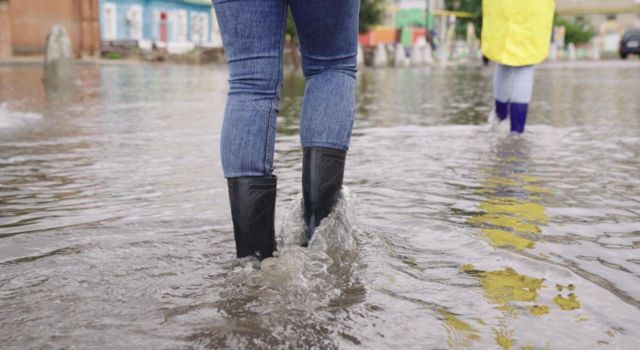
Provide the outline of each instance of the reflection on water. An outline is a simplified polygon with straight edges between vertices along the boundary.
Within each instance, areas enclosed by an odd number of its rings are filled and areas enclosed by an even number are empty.
[[[496,345],[497,344],[504,349],[510,349],[516,342],[514,336],[514,332],[509,326],[511,319],[517,318],[520,312],[528,312],[533,315],[540,316],[547,314],[549,311],[548,305],[537,305],[538,291],[542,288],[544,279],[534,278],[519,274],[512,269],[508,268],[502,270],[486,272],[474,270],[472,265],[464,265],[462,271],[473,275],[479,278],[486,297],[490,303],[499,305],[496,307],[503,314],[498,320],[498,325],[494,328]]]
[[[482,212],[470,218],[469,223],[479,227],[482,236],[494,247],[519,250],[532,249],[542,231],[540,226],[546,224],[548,219],[544,206],[536,202],[542,201],[541,197],[553,194],[551,190],[537,185],[543,180],[530,174],[528,141],[521,136],[509,135],[497,140],[492,149],[492,167],[488,169],[485,184],[478,192],[486,198],[479,206]],[[517,344],[516,334],[509,326],[512,320],[526,313],[536,316],[549,315],[550,307],[538,301],[540,288],[549,287],[544,285],[545,279],[519,274],[513,268],[491,271],[478,271],[470,264],[462,266],[462,271],[478,278],[488,301],[497,305],[496,309],[502,313],[494,330],[496,344],[506,350],[510,349]],[[552,301],[564,311],[579,309],[580,305],[574,292],[565,297],[559,294]],[[558,291],[562,291],[563,287],[557,284]],[[534,348],[530,343],[523,348]],[[576,288],[571,284],[571,292]]]
[[[633,63],[568,70],[542,66],[538,71],[528,130],[524,137],[506,137],[489,132],[483,124],[491,105],[491,71],[480,67],[445,67],[369,70],[359,72],[356,125],[344,181],[348,188],[338,210],[324,223],[307,250],[298,246],[303,227],[300,211],[301,155],[297,133],[304,81],[298,73],[286,73],[278,127],[275,166],[279,179],[277,210],[278,257],[261,263],[235,260],[230,216],[217,146],[227,85],[225,68],[143,64],[79,66],[75,89],[62,94],[43,88],[41,66],[0,66],[0,341],[3,348],[169,348],[301,348],[506,349],[635,349],[640,337],[639,240],[640,212],[640,101],[637,97],[640,67]]]
[[[474,328],[469,324],[459,319],[459,318],[443,309],[439,310],[439,311],[443,319],[443,323],[447,333],[448,347],[452,349],[468,348],[471,347],[476,340],[480,339],[480,334],[478,330]]]
[[[549,190],[534,185],[541,180],[528,174],[527,163],[528,144],[522,137],[508,137],[500,140],[495,147],[495,165],[489,170],[485,186],[478,192],[487,197],[479,206],[483,213],[473,217],[469,222],[482,227],[481,233],[494,247],[512,247],[519,250],[533,247],[537,236],[541,231],[539,226],[547,222],[547,216],[543,206],[534,202],[542,194],[548,194]]]

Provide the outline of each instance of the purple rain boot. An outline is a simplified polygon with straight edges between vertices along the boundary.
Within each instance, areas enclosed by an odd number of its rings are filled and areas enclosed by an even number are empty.
[[[510,105],[510,111],[511,131],[518,133],[523,133],[525,128],[526,121],[528,112],[528,103],[513,103],[513,101]]]

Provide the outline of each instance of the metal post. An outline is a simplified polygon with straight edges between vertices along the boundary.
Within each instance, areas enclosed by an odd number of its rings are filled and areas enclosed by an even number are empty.
[[[425,16],[426,14],[425,23],[425,33],[427,44],[431,46],[432,42],[431,34],[428,27],[429,22],[430,8],[430,0],[425,0]]]

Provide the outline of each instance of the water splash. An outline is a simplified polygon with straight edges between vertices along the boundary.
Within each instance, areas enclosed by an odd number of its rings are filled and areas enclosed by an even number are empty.
[[[20,127],[25,126],[38,121],[42,119],[42,115],[35,113],[13,111],[9,109],[6,103],[0,103],[0,130],[7,129],[11,129]]]
[[[330,254],[333,252],[344,252],[353,250],[356,246],[355,235],[356,227],[354,220],[353,208],[355,200],[355,195],[345,186],[341,192],[341,199],[337,202],[334,210],[321,223],[308,245],[311,251],[320,251]],[[293,200],[287,212],[286,219],[283,221],[279,230],[279,247],[287,249],[293,246],[299,246],[305,243],[303,208],[302,196],[300,195]],[[333,255],[332,258],[339,258],[339,255]]]
[[[304,347],[307,341],[311,344],[316,344],[320,341],[327,341],[326,337],[330,327],[318,327],[322,322],[315,312],[322,309],[362,302],[365,295],[355,298],[350,294],[363,294],[364,288],[356,288],[359,283],[356,277],[357,261],[356,241],[359,230],[355,224],[353,212],[354,195],[345,187],[341,198],[332,212],[321,224],[306,248],[299,246],[304,235],[301,198],[295,199],[289,208],[279,229],[279,245],[275,256],[259,262],[253,257],[236,260],[225,280],[223,289],[220,294],[221,299],[215,304],[225,319],[224,325],[217,328],[214,337],[208,336],[207,344],[211,346],[239,345],[262,348],[281,343],[285,337],[286,342]],[[244,332],[256,334],[248,343]],[[305,326],[301,319],[307,319],[313,327]]]
[[[529,125],[523,138],[482,131],[491,100],[490,76],[470,67],[360,71],[357,114],[346,180],[357,196],[358,226],[351,236],[358,245],[350,252],[321,247],[322,234],[306,250],[282,241],[297,237],[288,218],[278,225],[279,257],[270,261],[232,263],[233,244],[225,182],[220,170],[217,144],[222,115],[219,111],[226,98],[226,69],[212,66],[132,65],[85,65],[77,68],[80,87],[71,98],[53,99],[42,88],[40,65],[0,68],[0,97],[5,115],[20,110],[42,112],[42,120],[0,129],[0,227],[0,260],[11,263],[0,266],[0,339],[3,348],[79,347],[156,348],[363,348],[444,349],[451,331],[453,347],[491,349],[598,348],[635,349],[640,337],[638,233],[640,146],[637,94],[640,69],[552,69],[541,66]],[[279,203],[289,203],[299,191],[301,155],[297,133],[305,78],[285,82],[274,165],[279,169]],[[459,267],[469,263],[487,274],[511,269],[521,275],[545,280],[536,301],[508,301],[517,316],[504,312],[487,297],[480,274],[461,273]],[[300,219],[299,202],[293,211],[279,206],[277,217]],[[333,230],[331,243],[338,245],[342,232]],[[529,148],[526,154],[518,156],[518,142]],[[520,250],[527,239],[535,246]],[[494,291],[512,293],[507,285]]]
[[[285,217],[278,230],[278,250],[273,258],[266,259],[260,263],[255,259],[250,258],[239,259],[228,277],[228,283],[273,290],[280,294],[284,288],[296,295],[290,301],[297,303],[299,294],[323,290],[328,297],[334,294],[330,289],[335,277],[332,272],[343,270],[345,264],[349,265],[355,262],[357,227],[354,222],[353,208],[354,204],[354,196],[349,189],[344,188],[334,210],[323,220],[306,248],[300,246],[304,241],[304,223],[301,196],[294,200],[286,212]],[[289,299],[291,295],[285,296],[283,292],[282,298]],[[308,307],[303,300],[301,306]]]

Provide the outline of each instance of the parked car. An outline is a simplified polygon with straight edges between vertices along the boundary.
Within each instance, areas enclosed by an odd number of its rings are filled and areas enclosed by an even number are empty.
[[[640,56],[640,29],[628,29],[624,34],[620,42],[620,48],[619,52],[622,59],[626,59],[629,54],[636,54]]]

